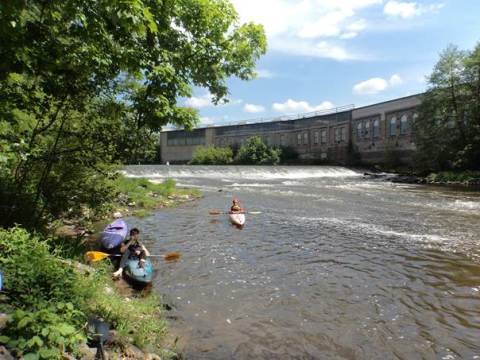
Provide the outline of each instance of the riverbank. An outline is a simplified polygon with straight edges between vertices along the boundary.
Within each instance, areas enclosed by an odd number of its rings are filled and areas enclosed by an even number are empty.
[[[0,321],[0,354],[4,345],[12,355],[18,358],[22,356],[26,359],[69,359],[74,358],[93,359],[97,350],[91,334],[97,324],[105,330],[105,352],[112,358],[146,359],[175,358],[175,343],[168,344],[166,322],[164,316],[165,307],[158,295],[127,292],[111,280],[111,267],[108,261],[87,265],[83,264],[83,254],[90,249],[96,238],[87,225],[93,220],[87,217],[80,219],[65,219],[58,233],[41,235],[32,234],[21,228],[0,230],[0,268],[4,276],[4,287],[0,295],[0,312],[4,321]],[[118,197],[115,203],[105,205],[112,211],[123,211],[124,215],[143,216],[156,209],[176,206],[181,203],[194,200],[202,195],[196,190],[177,188],[173,179],[160,184],[154,184],[145,179],[130,179],[122,177],[117,182]]]
[[[471,190],[480,190],[480,172],[476,171],[468,171],[456,172],[448,171],[433,173],[426,175],[420,175],[414,172],[395,170],[385,172],[378,169],[374,169],[371,171],[365,172],[364,175],[367,178],[374,178],[395,183],[433,185],[455,187]]]

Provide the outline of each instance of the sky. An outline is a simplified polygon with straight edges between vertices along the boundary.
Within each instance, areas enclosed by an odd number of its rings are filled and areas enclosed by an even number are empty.
[[[480,39],[480,0],[420,0],[414,1],[386,0],[231,0],[238,12],[241,22],[253,21],[264,25],[268,43],[268,51],[257,63],[257,78],[250,81],[243,81],[234,78],[228,79],[229,101],[226,105],[213,106],[209,92],[198,87],[191,98],[181,100],[182,104],[199,110],[201,126],[217,125],[272,118],[288,114],[297,114],[351,105],[362,106],[422,92],[427,88],[426,76],[431,73],[441,51],[452,43],[463,49],[472,49]]]

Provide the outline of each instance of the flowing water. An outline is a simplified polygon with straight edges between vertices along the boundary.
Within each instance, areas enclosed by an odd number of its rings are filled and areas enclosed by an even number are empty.
[[[132,225],[139,226],[152,253],[182,251],[182,260],[174,264],[158,260],[154,264],[158,269],[154,287],[174,304],[174,309],[169,312],[171,331],[179,337],[179,345],[188,359],[480,359],[480,194],[436,187],[402,185],[363,178],[359,173],[340,167],[235,167],[135,166],[125,169],[130,176],[144,176],[156,181],[174,177],[179,185],[201,188],[204,198],[175,209],[163,210],[143,219],[130,219]],[[261,211],[261,214],[247,214],[247,223],[241,230],[230,224],[226,215],[212,216],[207,213],[212,209],[227,210],[233,196],[238,197],[247,211]]]

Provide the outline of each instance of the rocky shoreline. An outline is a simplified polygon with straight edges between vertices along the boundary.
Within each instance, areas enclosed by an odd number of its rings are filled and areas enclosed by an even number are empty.
[[[409,174],[394,173],[380,172],[364,172],[364,178],[371,179],[377,179],[381,181],[404,184],[434,185],[454,187],[464,188],[470,190],[480,190],[480,178],[473,178],[468,180],[462,181],[445,181],[436,179],[432,176],[421,176]]]

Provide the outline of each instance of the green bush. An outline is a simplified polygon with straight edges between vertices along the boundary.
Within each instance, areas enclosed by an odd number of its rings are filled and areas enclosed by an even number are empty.
[[[128,178],[120,175],[115,181],[115,185],[117,193],[126,195],[128,199],[127,203],[134,203],[136,207],[140,207],[149,210],[156,208],[162,200],[177,193],[176,184],[175,180],[171,179],[167,179],[161,183],[154,183],[145,178]]]
[[[235,163],[239,164],[252,165],[275,165],[279,163],[280,159],[281,150],[270,147],[265,144],[260,137],[256,136],[248,139],[247,143],[241,147],[235,159]]]
[[[195,165],[226,165],[232,163],[233,159],[233,152],[232,148],[228,147],[198,147],[195,151],[193,155],[192,159],[188,164]]]
[[[47,242],[19,228],[0,231],[0,267],[4,274],[4,289],[7,296],[7,304],[0,302],[0,309],[4,310],[15,309],[11,314],[11,319],[0,340],[19,355],[31,354],[27,358],[59,358],[63,351],[74,352],[75,346],[86,339],[83,331],[78,331],[86,320],[86,315],[81,309],[88,291],[78,286],[79,282],[79,276],[49,249]]]
[[[446,171],[442,171],[444,172],[432,173],[427,177],[427,181],[433,183],[456,182],[466,182],[471,180],[480,178],[480,171],[464,171],[460,172]]]
[[[81,311],[75,309],[72,303],[58,303],[44,309],[32,311],[26,311],[18,309],[13,312],[4,335],[0,336],[0,342],[12,349],[16,349],[18,355],[23,354],[24,359],[56,359],[61,358],[64,352],[75,353],[77,346],[81,343],[86,341],[86,337],[82,329],[79,325],[79,318],[82,319],[84,315]]]
[[[68,261],[59,257],[58,253],[49,249],[49,242],[37,236],[30,235],[25,229],[13,228],[8,230],[0,230],[0,267],[4,275],[4,290],[5,298],[0,298],[0,311],[10,315],[10,319],[0,338],[0,344],[6,345],[16,357],[23,356],[27,359],[61,359],[64,352],[76,354],[79,345],[87,339],[84,325],[91,315],[101,316],[116,328],[120,342],[131,342],[140,347],[158,348],[167,326],[161,315],[160,300],[154,295],[144,298],[126,299],[116,292],[110,276],[110,269],[107,262],[98,264],[87,273],[78,273]]]

